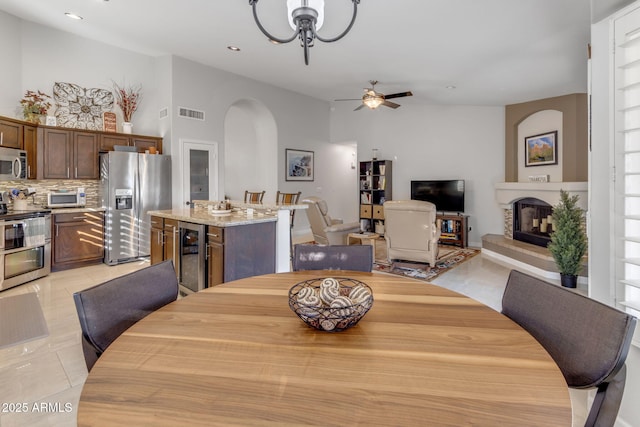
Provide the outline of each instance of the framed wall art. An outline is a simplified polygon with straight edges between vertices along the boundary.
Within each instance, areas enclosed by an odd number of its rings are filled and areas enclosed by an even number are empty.
[[[61,82],[56,82],[53,89],[54,99],[57,107],[55,114],[58,126],[71,128],[103,131],[103,112],[112,110],[114,101],[113,94],[110,90],[95,88],[85,89],[76,84]]]
[[[525,167],[548,165],[553,165],[558,164],[558,150],[557,131],[554,131],[546,133],[525,137]]]
[[[103,112],[103,130],[107,132],[117,132],[116,119],[116,114],[113,112]]]
[[[299,150],[295,149],[285,149],[286,157],[286,181],[314,181],[314,152],[312,151]]]

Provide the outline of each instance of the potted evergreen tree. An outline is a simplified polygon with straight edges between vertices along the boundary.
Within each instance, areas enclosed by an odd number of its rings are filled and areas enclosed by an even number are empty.
[[[562,286],[575,288],[577,284],[577,278],[582,266],[582,259],[587,249],[587,239],[582,224],[583,210],[577,206],[578,194],[570,197],[568,193],[561,189],[560,202],[553,209],[552,216],[553,226],[554,230],[551,235],[551,242],[547,245],[555,261],[561,276],[561,282]]]

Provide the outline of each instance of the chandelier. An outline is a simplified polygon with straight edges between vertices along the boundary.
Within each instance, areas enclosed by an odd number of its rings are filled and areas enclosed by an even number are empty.
[[[352,27],[355,21],[357,13],[357,6],[361,0],[351,0],[353,4],[353,14],[350,22],[346,29],[336,37],[330,38],[324,38],[316,33],[322,26],[324,19],[324,0],[287,0],[287,7],[289,18],[289,22],[294,32],[289,38],[281,39],[273,36],[261,24],[257,15],[256,6],[259,0],[249,0],[249,3],[252,8],[255,21],[258,27],[267,38],[274,43],[279,44],[289,43],[294,40],[297,36],[300,40],[301,45],[304,49],[304,54],[305,64],[309,65],[309,48],[313,47],[315,39],[327,43],[338,41],[346,35]]]

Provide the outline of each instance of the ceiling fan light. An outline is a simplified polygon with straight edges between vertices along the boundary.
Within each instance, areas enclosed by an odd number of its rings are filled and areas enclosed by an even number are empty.
[[[293,12],[297,9],[303,7],[308,7],[315,10],[318,16],[317,15],[315,26],[317,31],[322,27],[324,20],[324,0],[287,0],[287,13],[289,24],[293,30],[297,29],[297,25],[293,20]]]
[[[363,102],[367,107],[371,109],[375,109],[381,105],[384,101],[384,98],[378,95],[374,95],[366,94],[363,98]]]

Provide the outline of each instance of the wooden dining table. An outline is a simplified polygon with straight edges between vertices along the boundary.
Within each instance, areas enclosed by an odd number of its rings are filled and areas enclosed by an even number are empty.
[[[571,426],[572,416],[568,389],[559,368],[545,350],[530,334],[506,317],[476,300],[432,284],[394,275],[345,271],[307,271],[264,275],[242,279],[209,288],[176,301],[147,316],[117,338],[89,372],[78,406],[78,426],[384,426]],[[307,279],[344,276],[367,283],[373,291],[374,301],[368,313],[354,327],[341,332],[320,331],[307,326],[288,306],[288,290],[294,285]]]

